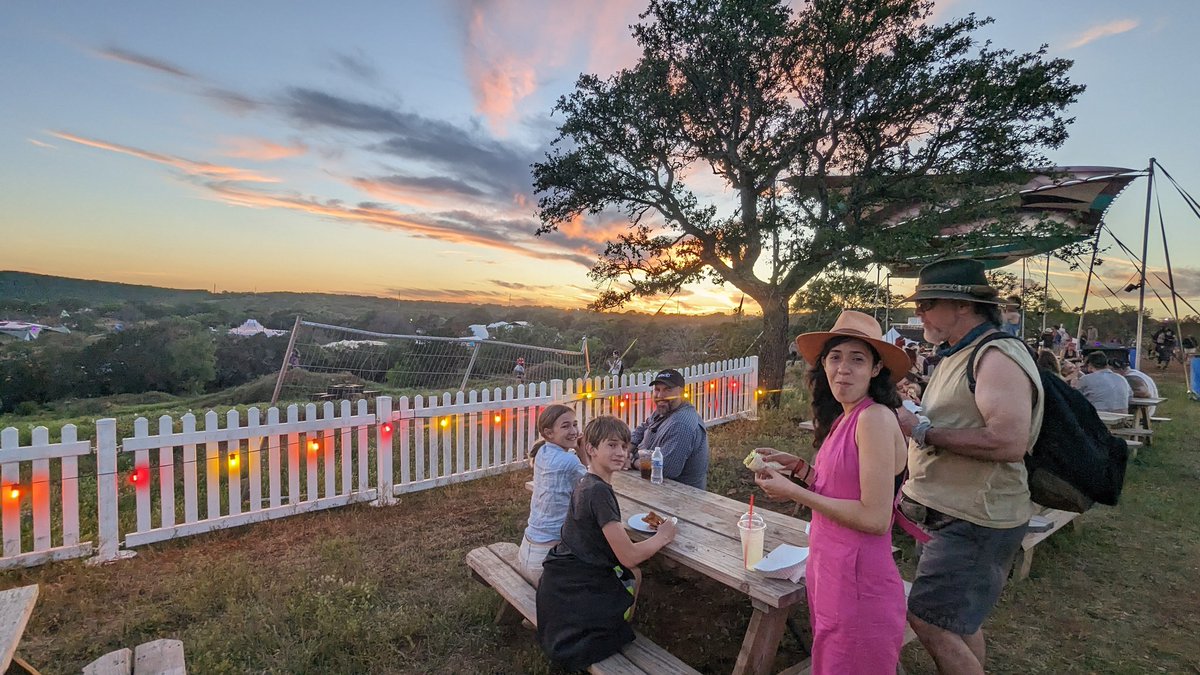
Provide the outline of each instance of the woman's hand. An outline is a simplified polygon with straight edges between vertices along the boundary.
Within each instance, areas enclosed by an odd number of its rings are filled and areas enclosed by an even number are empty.
[[[797,493],[804,489],[794,483],[788,478],[771,469],[762,471],[755,474],[755,482],[766,494],[771,500],[782,501],[790,500],[797,501]]]
[[[774,448],[764,447],[758,448],[754,451],[761,455],[764,462],[778,462],[783,468],[783,469],[790,472],[795,466],[799,459],[798,457],[789,453],[775,450]]]

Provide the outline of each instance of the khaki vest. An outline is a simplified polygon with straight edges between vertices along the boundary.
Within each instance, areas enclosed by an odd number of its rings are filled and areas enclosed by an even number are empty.
[[[974,459],[930,446],[922,449],[910,440],[908,462],[909,478],[902,491],[913,499],[946,514],[986,527],[1005,529],[1024,525],[1034,512],[1027,483],[1027,472],[1023,462],[1002,463]],[[922,399],[923,411],[935,428],[978,428],[984,426],[984,421],[970,390],[966,375],[967,364],[975,347],[969,346],[938,362]],[[998,349],[1024,369],[1035,389],[1034,406],[1026,447],[1031,450],[1041,426],[1043,415],[1043,391],[1036,365],[1023,345],[1016,340],[1003,339],[987,342],[976,359],[976,369],[987,349]]]

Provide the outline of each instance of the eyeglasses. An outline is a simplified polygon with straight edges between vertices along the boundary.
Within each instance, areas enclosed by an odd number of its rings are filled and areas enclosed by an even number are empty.
[[[937,299],[924,299],[916,301],[916,311],[919,313],[927,312],[933,308],[939,300]]]

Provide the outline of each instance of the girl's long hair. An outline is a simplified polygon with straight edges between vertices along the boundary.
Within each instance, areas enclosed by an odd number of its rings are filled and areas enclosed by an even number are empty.
[[[809,386],[811,394],[814,423],[814,436],[813,447],[818,448],[832,430],[833,423],[844,411],[843,405],[834,397],[824,369],[824,360],[832,348],[845,342],[858,339],[852,336],[838,336],[828,340],[822,348],[815,365],[809,372]],[[878,374],[869,381],[867,396],[874,401],[893,409],[901,407],[902,403],[899,395],[891,381],[891,373],[887,367],[883,366]],[[873,346],[864,342],[868,346],[872,359],[872,366],[880,361],[880,356]]]
[[[538,434],[543,437],[537,441],[531,448],[528,456],[532,466],[537,454],[547,441],[545,439],[545,430],[553,427],[559,417],[567,413],[574,413],[573,409],[565,405],[559,404],[553,404],[544,408],[537,417],[536,423],[536,427]]]

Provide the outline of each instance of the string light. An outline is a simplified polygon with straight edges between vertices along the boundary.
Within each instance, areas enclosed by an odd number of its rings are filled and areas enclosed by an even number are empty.
[[[619,407],[624,408],[626,405],[625,401],[620,401],[619,403]]]
[[[228,456],[228,463],[229,469],[233,470],[237,469],[239,463],[239,459],[237,453],[230,453]]]
[[[316,452],[320,450],[320,442],[314,439],[309,441],[308,445],[310,452]]]
[[[145,467],[139,467],[132,472],[129,478],[131,484],[137,485],[148,482],[149,469]]]
[[[391,434],[393,429],[391,422],[385,422],[381,427],[384,434]]]
[[[715,383],[711,383],[710,382],[709,387],[710,390],[715,389],[716,385]]]
[[[592,392],[587,392],[585,395],[586,398],[590,400],[591,398],[592,400],[593,396]]]
[[[444,428],[448,426],[449,422],[449,418],[443,417],[440,421],[440,426]]]
[[[20,488],[15,485],[13,485],[8,487],[8,495],[11,501],[19,501],[21,494]]]
[[[500,423],[502,420],[502,416],[499,414],[495,414],[493,418],[494,423]]]

